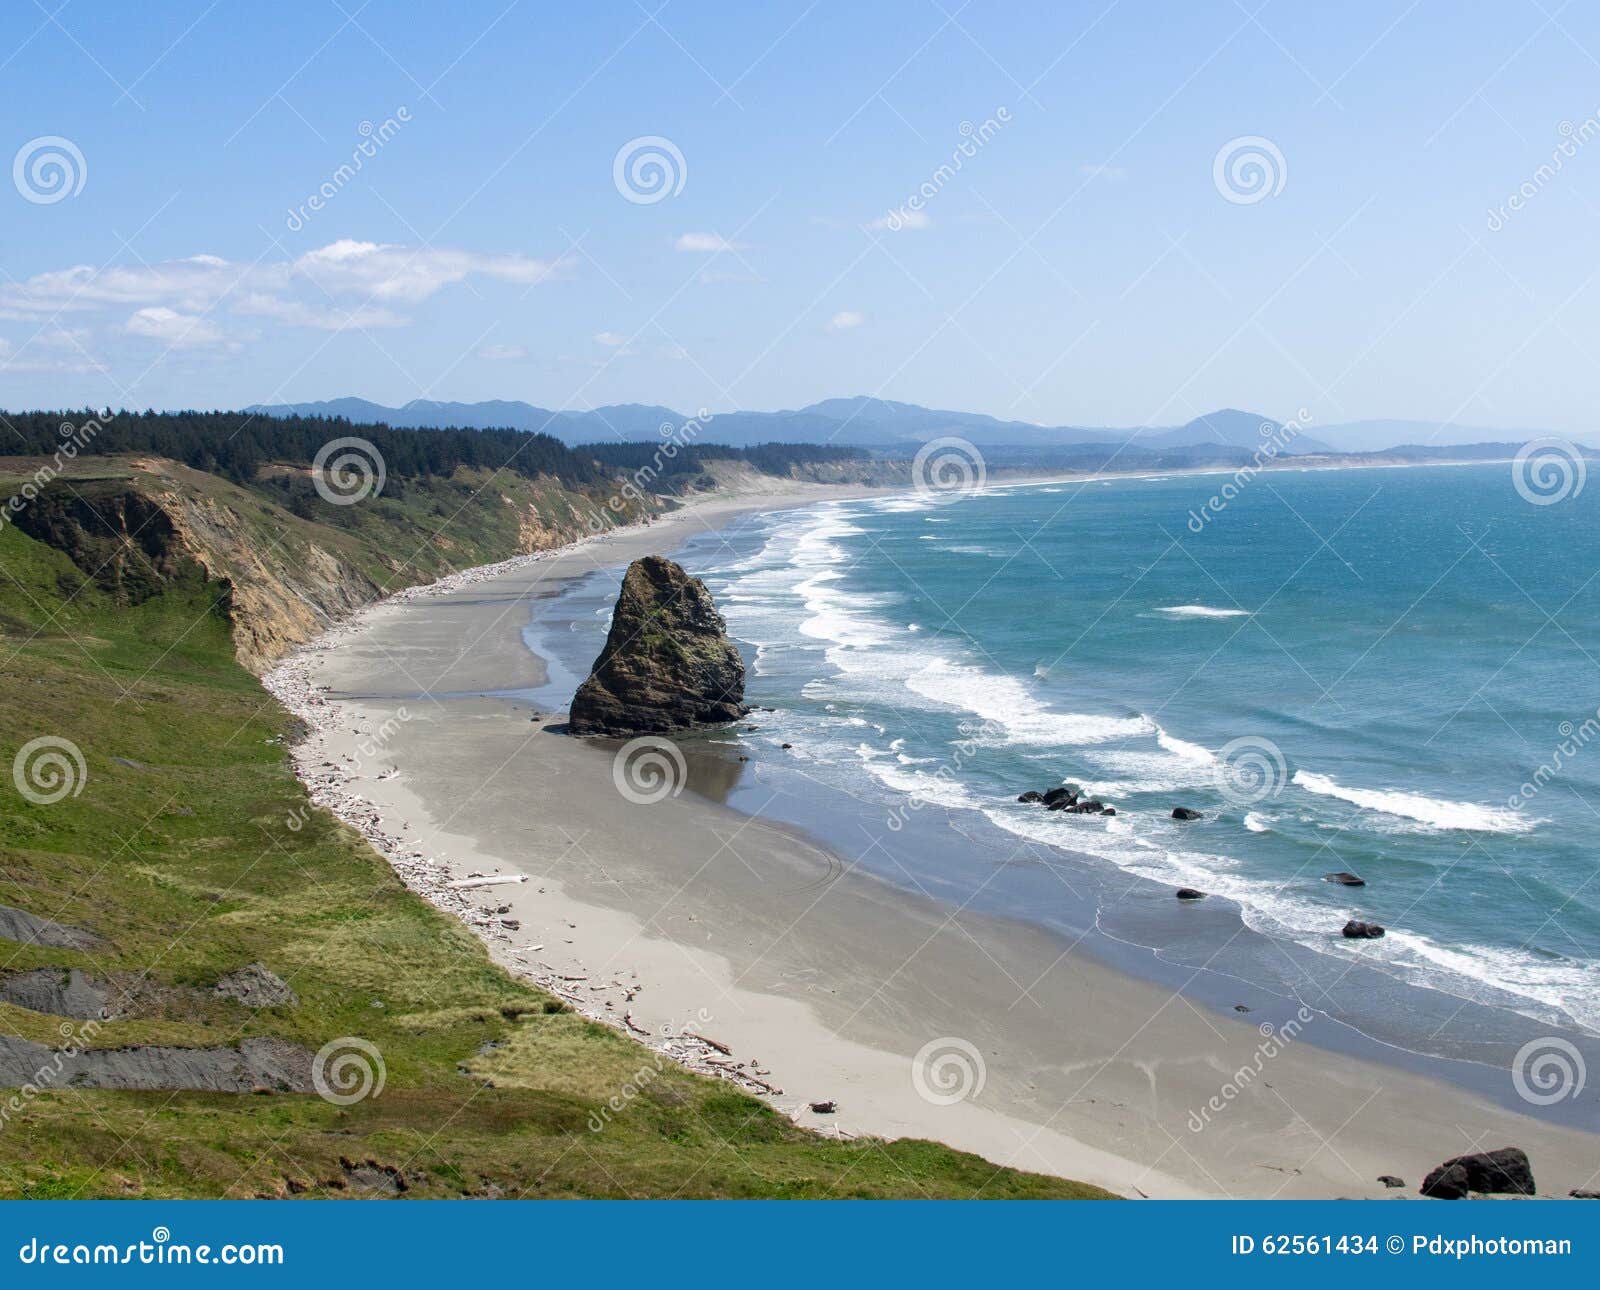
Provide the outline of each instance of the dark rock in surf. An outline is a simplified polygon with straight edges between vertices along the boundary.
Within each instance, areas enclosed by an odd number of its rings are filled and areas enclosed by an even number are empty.
[[[1104,804],[1096,799],[1088,799],[1075,801],[1061,808],[1072,814],[1102,814],[1106,808]]]
[[[1035,790],[1028,790],[1018,796],[1016,800],[1020,803],[1040,803],[1043,799],[1043,795],[1039,792]]]
[[[1171,818],[1175,820],[1186,821],[1197,820],[1203,818],[1202,813],[1191,808],[1179,806],[1172,809]]]
[[[1176,892],[1176,898],[1181,901],[1197,901],[1205,898],[1205,893],[1193,888],[1185,887],[1180,887]]]
[[[1323,881],[1353,887],[1362,887],[1366,885],[1365,880],[1350,872],[1341,871],[1323,875]]]
[[[1514,1146],[1491,1151],[1469,1154],[1450,1159],[1428,1174],[1421,1189],[1423,1195],[1437,1195],[1436,1188],[1442,1184],[1449,1190],[1459,1183],[1469,1191],[1488,1194],[1536,1195],[1536,1189],[1529,1159],[1525,1152]]]
[[[1057,804],[1068,805],[1077,799],[1078,793],[1075,789],[1064,786],[1057,786],[1046,790],[1041,794],[1037,795],[1039,800],[1052,809],[1059,809]]]
[[[1385,936],[1385,928],[1378,924],[1355,920],[1349,920],[1342,929],[1342,935],[1348,939],[1376,939]]]
[[[589,676],[577,690],[568,717],[573,734],[621,736],[678,731],[736,720],[748,711],[743,703],[745,668],[737,649],[727,637],[725,623],[701,580],[689,577],[679,565],[658,555],[635,560],[625,573],[606,643]]]

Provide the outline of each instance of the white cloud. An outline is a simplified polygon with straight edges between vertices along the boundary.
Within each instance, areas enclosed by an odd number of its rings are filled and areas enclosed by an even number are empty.
[[[130,334],[153,340],[174,348],[203,348],[223,343],[224,338],[221,332],[213,323],[197,315],[183,314],[163,306],[154,306],[138,310],[124,323],[124,329]]]
[[[244,316],[266,318],[289,325],[328,331],[406,326],[407,319],[383,308],[358,304],[347,309],[334,304],[314,305],[265,293],[250,293],[239,298],[231,304],[231,312]]]
[[[527,350],[520,345],[508,344],[493,344],[484,347],[478,351],[478,356],[487,359],[497,361],[519,360],[527,357]]]
[[[833,315],[828,325],[830,330],[835,332],[853,329],[862,326],[866,320],[864,313],[852,310],[838,312]]]
[[[602,331],[595,334],[593,338],[599,344],[613,348],[620,348],[626,344],[628,338],[623,334],[611,331]]]
[[[729,240],[716,233],[690,232],[681,235],[674,245],[677,252],[714,253],[726,251],[740,251],[748,248],[743,244]]]
[[[37,322],[60,315],[83,317],[132,307],[135,313],[122,324],[123,331],[189,348],[220,343],[224,336],[217,318],[227,314],[264,319],[285,326],[327,331],[404,326],[410,321],[394,307],[420,304],[446,288],[475,277],[532,287],[564,269],[565,261],[443,248],[412,248],[345,239],[290,259],[238,263],[208,253],[148,264],[100,267],[79,265],[0,285],[0,317]]]
[[[900,208],[884,214],[866,225],[869,230],[895,232],[907,230],[923,230],[931,227],[931,219],[925,212]]]
[[[557,262],[539,260],[516,254],[486,254],[456,250],[426,248],[414,250],[399,246],[344,239],[305,254],[293,263],[293,272],[331,291],[364,291],[381,300],[415,303],[425,300],[442,288],[476,275],[532,286],[547,280],[557,268]]]
[[[0,337],[0,369],[9,371],[82,373],[106,371],[105,365],[88,349],[90,337],[86,330],[53,327],[35,333],[20,345]]]

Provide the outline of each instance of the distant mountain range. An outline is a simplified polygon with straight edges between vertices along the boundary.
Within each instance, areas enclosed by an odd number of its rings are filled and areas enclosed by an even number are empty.
[[[1077,446],[1128,447],[1152,451],[1216,447],[1250,450],[1276,436],[1283,454],[1379,451],[1404,444],[1431,446],[1524,442],[1544,432],[1526,429],[1496,429],[1400,420],[1372,420],[1317,427],[1315,436],[1302,432],[1285,437],[1272,417],[1226,408],[1177,426],[1115,427],[1045,426],[973,413],[934,410],[906,403],[859,396],[828,399],[794,411],[717,413],[705,419],[699,441],[741,447],[770,442],[829,442],[898,455],[941,435],[961,436],[981,448],[1044,449]],[[247,410],[280,415],[314,415],[416,428],[505,428],[548,433],[569,444],[658,441],[684,424],[690,417],[667,407],[635,404],[606,406],[587,411],[552,411],[519,401],[497,400],[473,403],[414,400],[397,409],[354,397],[296,404],[257,405]]]

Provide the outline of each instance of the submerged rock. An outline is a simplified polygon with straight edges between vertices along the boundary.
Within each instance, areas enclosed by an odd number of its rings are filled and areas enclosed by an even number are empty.
[[[1323,881],[1353,887],[1362,887],[1366,885],[1365,880],[1354,874],[1346,871],[1341,871],[1323,875]]]
[[[1186,887],[1180,887],[1176,892],[1176,898],[1181,901],[1193,901],[1203,899],[1206,894],[1194,888]]]
[[[1200,811],[1185,807],[1179,806],[1173,808],[1171,812],[1171,818],[1175,820],[1186,821],[1198,820],[1204,817]]]
[[[571,705],[569,721],[573,733],[589,735],[629,735],[672,732],[736,720],[748,711],[743,703],[745,668],[705,585],[665,557],[648,556],[633,562],[624,576],[609,635],[591,673],[578,690]]]

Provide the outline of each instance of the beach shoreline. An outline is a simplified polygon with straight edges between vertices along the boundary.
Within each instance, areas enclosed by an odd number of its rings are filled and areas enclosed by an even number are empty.
[[[412,887],[483,935],[496,959],[593,1016],[705,1072],[723,1075],[823,1132],[935,1138],[1001,1163],[1079,1178],[1131,1196],[1386,1195],[1379,1173],[1415,1174],[1478,1145],[1462,1126],[1529,1149],[1541,1176],[1566,1189],[1589,1181],[1590,1135],[1555,1129],[1414,1074],[1339,1055],[1239,1019],[1209,1015],[1180,994],[1122,975],[1039,930],[940,906],[871,878],[798,832],[687,794],[644,805],[623,799],[614,785],[612,749],[547,730],[561,714],[533,713],[525,701],[487,694],[541,685],[545,668],[521,640],[532,602],[578,576],[659,550],[749,512],[892,491],[811,486],[745,498],[702,499],[654,523],[412,589],[367,610],[274,668],[267,685],[312,731],[294,757],[316,800],[361,830]],[[952,1101],[912,1080],[917,1053],[943,1042],[969,1096]],[[526,880],[463,888],[476,875]],[[813,1114],[809,1103],[831,1101],[834,1114]],[[1260,1067],[1242,1091],[1238,1075]]]

